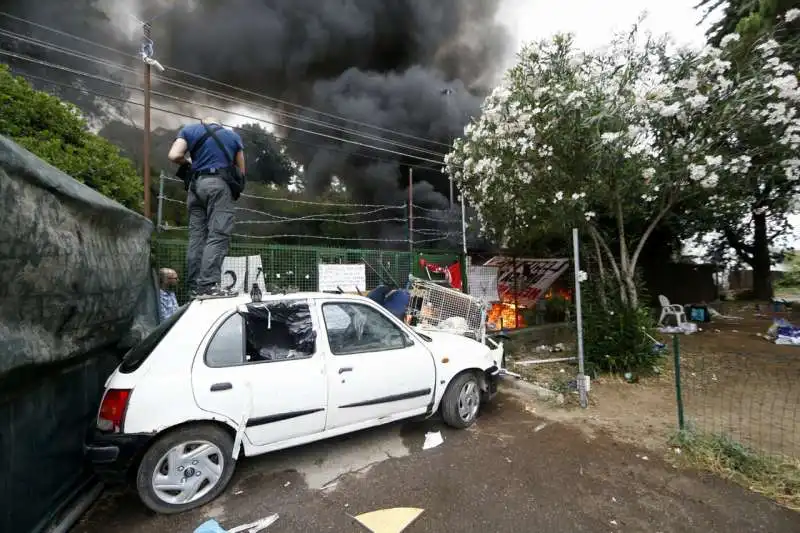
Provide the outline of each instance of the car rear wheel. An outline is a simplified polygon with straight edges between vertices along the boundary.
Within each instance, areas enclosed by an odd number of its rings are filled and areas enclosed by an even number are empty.
[[[197,425],[182,428],[158,438],[146,452],[139,466],[136,481],[136,488],[143,503],[155,512],[163,514],[174,514],[199,507],[215,499],[229,483],[236,465],[232,458],[233,440],[230,434],[223,429],[213,425]]]
[[[476,420],[481,401],[481,394],[480,387],[477,377],[474,373],[468,372],[458,376],[451,381],[443,397],[441,407],[441,413],[445,423],[456,428],[463,429],[472,425]]]

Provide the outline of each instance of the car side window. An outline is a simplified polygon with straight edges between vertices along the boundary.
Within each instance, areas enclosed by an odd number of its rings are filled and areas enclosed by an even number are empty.
[[[245,315],[245,361],[249,363],[268,362],[303,359],[312,357],[315,353],[316,337],[309,305],[306,300],[296,300],[247,304],[248,311]]]
[[[237,313],[232,315],[225,320],[216,331],[207,348],[205,358],[206,364],[211,367],[223,367],[239,365],[243,364],[245,360],[244,353],[244,321],[241,315]]]
[[[328,340],[333,355],[344,355],[402,349],[408,346],[410,341],[405,333],[387,317],[371,307],[361,304],[333,302],[324,304],[322,308]]]

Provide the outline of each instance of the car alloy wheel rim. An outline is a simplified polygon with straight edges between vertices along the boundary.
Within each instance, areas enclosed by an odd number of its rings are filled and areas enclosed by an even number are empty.
[[[474,419],[478,411],[480,400],[479,392],[477,384],[474,380],[470,380],[462,386],[458,400],[458,409],[460,418],[465,422],[469,422]]]
[[[152,475],[151,484],[156,496],[165,503],[173,505],[181,505],[191,503],[200,499],[210,492],[218,483],[222,475],[225,464],[224,456],[219,447],[212,443],[203,440],[184,442],[167,451],[159,460]]]

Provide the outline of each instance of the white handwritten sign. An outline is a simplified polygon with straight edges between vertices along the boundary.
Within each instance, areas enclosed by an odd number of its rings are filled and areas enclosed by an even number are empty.
[[[364,263],[358,264],[318,264],[318,290],[322,292],[327,291],[337,291],[340,289],[346,293],[350,293],[358,291],[366,292],[366,271]]]
[[[251,256],[226,256],[222,263],[220,284],[223,290],[239,293],[248,292],[251,290],[253,283],[257,283],[263,295],[267,293],[263,274],[261,258],[258,254]]]

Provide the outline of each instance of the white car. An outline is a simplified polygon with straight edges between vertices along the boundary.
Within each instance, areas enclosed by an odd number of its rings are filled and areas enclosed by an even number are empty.
[[[474,423],[481,403],[496,393],[496,379],[501,372],[502,344],[494,348],[457,334],[415,330],[366,297],[331,294],[301,293],[266,297],[256,304],[247,296],[199,299],[181,308],[127,355],[107,382],[95,427],[86,445],[87,455],[101,479],[133,482],[144,504],[158,513],[176,513],[204,505],[219,495],[230,481],[238,455],[253,456],[412,417],[430,417],[438,411],[448,425],[463,429]]]

